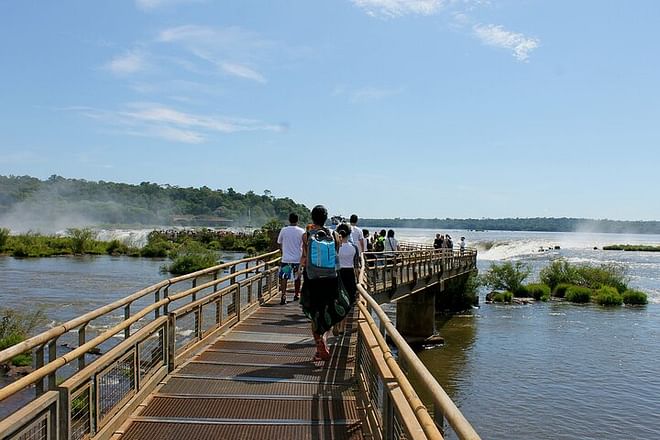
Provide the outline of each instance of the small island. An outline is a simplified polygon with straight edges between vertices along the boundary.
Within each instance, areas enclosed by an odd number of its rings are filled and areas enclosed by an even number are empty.
[[[621,244],[613,245],[603,246],[603,250],[633,251],[650,252],[660,252],[660,246],[648,245],[641,245]]]

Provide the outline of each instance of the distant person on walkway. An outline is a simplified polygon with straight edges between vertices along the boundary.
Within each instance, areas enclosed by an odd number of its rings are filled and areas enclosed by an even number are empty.
[[[303,269],[303,280],[301,302],[303,312],[312,323],[312,332],[316,345],[315,361],[330,359],[330,355],[326,342],[326,333],[346,316],[350,307],[349,299],[339,288],[337,272],[337,247],[334,233],[324,226],[328,216],[327,209],[322,205],[317,205],[312,209],[311,214],[313,223],[303,236],[303,250],[300,262]]]
[[[386,233],[385,229],[382,229],[379,234],[376,235],[374,243],[374,251],[377,252],[383,252],[385,249],[384,241],[385,242]]]
[[[338,252],[339,270],[339,280],[348,297],[351,308],[355,302],[357,295],[357,278],[359,274],[360,262],[361,264],[360,252],[357,245],[349,241],[350,236],[352,231],[350,226],[346,224],[342,224],[337,227],[336,231],[340,238],[340,244]],[[333,327],[333,333],[336,337],[339,333],[343,333],[345,328],[345,318]]]
[[[453,250],[453,243],[451,238],[449,234],[446,234],[445,240],[446,248],[450,250]]]
[[[443,246],[444,238],[443,240],[443,235],[439,233],[437,233],[433,245],[434,249],[441,249]]]
[[[358,220],[358,216],[356,214],[352,214],[350,218],[350,222],[351,230],[349,240],[351,242],[357,246],[360,253],[364,252],[367,248],[362,230],[357,227]]]
[[[370,233],[368,229],[362,229],[364,240],[365,249],[364,250],[365,252],[369,252],[373,250],[373,245],[370,239]]]
[[[386,252],[390,252],[390,255],[394,255],[394,251],[395,252],[399,250],[399,246],[398,241],[394,238],[395,234],[394,230],[391,229],[387,231],[387,236],[384,242],[384,251]]]
[[[286,297],[288,280],[294,279],[294,295],[293,300],[296,301],[299,299],[301,283],[300,274],[300,262],[302,254],[303,235],[305,231],[297,225],[299,219],[297,214],[291,213],[289,216],[289,225],[281,229],[277,241],[280,246],[282,257],[279,273],[281,297],[280,305],[286,304]]]
[[[460,245],[459,243],[460,249],[461,256],[464,252],[466,247],[465,237],[462,236],[460,239]]]

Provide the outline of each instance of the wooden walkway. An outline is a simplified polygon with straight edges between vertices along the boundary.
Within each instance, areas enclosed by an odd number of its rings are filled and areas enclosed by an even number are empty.
[[[304,317],[297,302],[290,302],[283,306],[274,298],[167,377],[159,388],[130,418],[114,438],[123,440],[156,439],[363,439],[361,416],[358,410],[354,369],[356,342],[356,333],[329,338],[332,358],[328,362],[312,361],[315,350],[309,321]],[[347,329],[356,329],[356,318],[351,315]]]

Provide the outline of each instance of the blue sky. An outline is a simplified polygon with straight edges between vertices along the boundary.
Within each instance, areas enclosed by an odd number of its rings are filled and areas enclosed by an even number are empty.
[[[369,217],[499,217],[564,216],[622,219],[660,219],[658,198],[660,154],[660,58],[658,54],[660,1],[338,0],[329,1],[65,0],[61,1],[5,1],[0,4],[0,174],[68,177],[133,183],[150,182],[261,192],[268,188],[275,196],[288,196],[309,206],[324,202],[331,212]]]

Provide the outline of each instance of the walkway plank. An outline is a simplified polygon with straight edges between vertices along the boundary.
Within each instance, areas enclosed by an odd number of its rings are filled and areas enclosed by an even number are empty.
[[[277,298],[262,307],[172,374],[142,409],[133,414],[126,430],[121,436],[121,440],[194,439],[335,439],[358,440],[363,438],[361,415],[357,405],[355,379],[355,362],[356,339],[354,334],[330,338],[331,359],[327,362],[312,361],[315,350],[309,322],[302,313],[297,302],[281,306]],[[355,312],[348,320],[348,330],[356,327]]]

